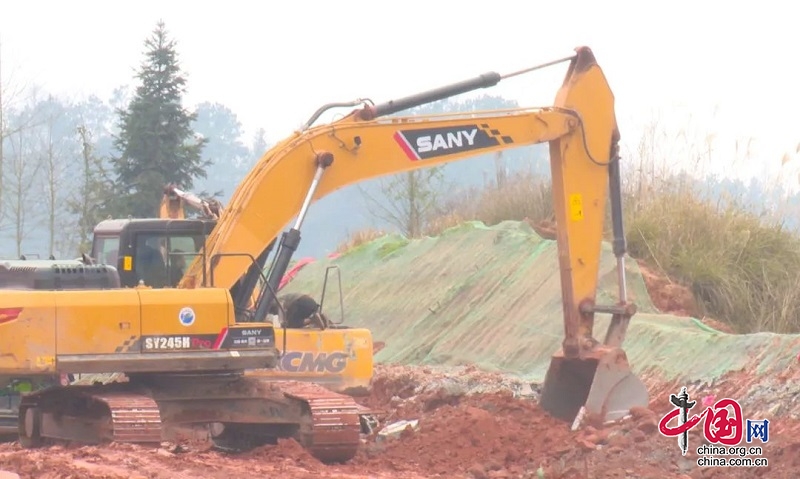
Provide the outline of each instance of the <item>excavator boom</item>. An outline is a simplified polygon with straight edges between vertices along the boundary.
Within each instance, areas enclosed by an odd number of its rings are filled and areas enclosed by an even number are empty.
[[[305,213],[306,193],[316,175],[320,175],[312,202],[347,185],[373,178],[443,164],[505,149],[559,140],[576,131],[575,145],[585,152],[581,114],[584,122],[604,121],[613,130],[613,110],[611,118],[595,118],[602,109],[582,113],[560,108],[513,109],[471,113],[394,118],[367,121],[357,120],[357,112],[335,123],[311,129],[276,146],[261,159],[231,198],[206,243],[207,269],[205,276],[216,287],[232,287],[251,263],[244,255],[258,256],[266,246],[264,238],[278,238],[282,228],[300,212]],[[607,165],[595,164],[586,158],[577,173],[564,178],[566,190],[577,192],[588,206],[592,200],[605,200],[607,176],[598,181]],[[595,150],[592,158],[608,158],[608,153],[599,153],[610,146],[611,138],[604,138],[589,127],[585,142]],[[202,261],[195,261],[187,269],[180,286],[199,285],[203,278]],[[569,227],[595,233],[599,242],[603,218],[588,218]],[[601,101],[595,98],[587,107]],[[556,159],[554,168],[562,169]],[[335,167],[325,166],[329,160]],[[590,283],[583,288],[594,289]],[[570,201],[565,197],[558,200]]]
[[[613,417],[628,404],[647,406],[647,390],[630,374],[624,352],[619,348],[635,307],[627,303],[624,275],[625,242],[622,221],[618,144],[620,138],[615,115],[613,94],[590,48],[580,47],[569,59],[570,65],[552,107],[404,117],[385,117],[410,107],[498,83],[503,77],[493,72],[465,82],[383,104],[364,107],[331,124],[310,127],[319,111],[306,126],[265,154],[235,192],[206,243],[207,262],[193,261],[178,287],[214,286],[232,288],[252,263],[253,258],[263,257],[267,239],[276,238],[281,229],[296,217],[295,225],[282,236],[266,289],[277,290],[280,278],[300,240],[300,226],[311,203],[342,187],[368,179],[438,165],[519,146],[549,142],[562,290],[565,334],[562,351],[557,352],[547,376],[543,404],[556,416],[573,419],[585,404],[590,406],[590,413]],[[606,200],[610,183],[615,248],[620,274],[620,296],[618,305],[595,306]],[[593,338],[594,313],[612,314],[612,327],[602,345]],[[261,320],[269,309],[269,294],[261,294],[266,300],[257,305],[255,320]],[[594,379],[595,371],[612,371]],[[606,398],[621,396],[611,405]],[[629,382],[629,388],[615,389]],[[626,389],[630,396],[617,392]]]

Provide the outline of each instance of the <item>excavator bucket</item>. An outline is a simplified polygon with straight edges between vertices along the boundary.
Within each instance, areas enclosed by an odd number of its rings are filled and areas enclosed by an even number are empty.
[[[550,366],[546,374],[540,404],[549,414],[564,421],[573,422],[579,417],[592,421],[598,420],[602,422],[617,420],[627,415],[632,407],[647,407],[649,402],[649,394],[646,387],[641,380],[631,372],[625,352],[621,349],[600,345],[582,358],[570,358],[565,356],[562,349],[553,355]]]

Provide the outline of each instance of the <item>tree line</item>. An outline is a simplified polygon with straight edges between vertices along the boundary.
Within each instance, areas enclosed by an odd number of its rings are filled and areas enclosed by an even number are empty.
[[[163,185],[172,182],[202,195],[228,196],[269,146],[262,128],[249,141],[244,143],[242,126],[233,110],[217,102],[203,102],[190,110],[182,104],[188,78],[181,69],[176,44],[161,21],[144,41],[143,59],[130,86],[120,87],[106,100],[93,95],[81,100],[53,96],[35,85],[0,83],[0,257],[8,258],[33,253],[43,256],[72,257],[89,249],[94,225],[107,217],[150,217],[156,215]],[[523,174],[547,180],[549,172],[545,149],[528,147],[505,150],[501,154],[395,175],[354,186],[360,191],[367,211],[360,211],[357,200],[343,191],[319,202],[314,211],[337,217],[344,208],[354,217],[365,213],[373,224],[384,225],[415,238],[452,211],[453,193],[468,187],[492,185],[499,193],[508,189],[508,177]],[[452,98],[399,113],[407,115],[517,107],[517,102],[497,96],[486,95],[474,98]],[[341,231],[329,231],[329,225],[320,220],[322,231],[310,220],[306,238],[326,237],[335,244],[347,229],[368,226],[360,224],[336,225]],[[749,195],[763,198],[764,191],[753,183],[747,187]],[[717,184],[728,192],[743,184]],[[0,51],[0,80],[3,72]]]
[[[79,100],[56,97],[35,86],[0,84],[0,257],[39,256],[73,257],[90,249],[93,227],[106,217],[151,217],[157,214],[163,186],[172,182],[201,195],[228,196],[269,146],[263,129],[258,130],[247,145],[242,142],[242,126],[234,112],[221,103],[203,102],[190,111],[182,104],[188,78],[181,69],[176,43],[161,21],[144,41],[143,59],[130,86],[120,87],[107,100],[94,96]],[[412,235],[418,234],[437,202],[446,179],[456,183],[475,174],[463,164],[455,168],[444,167],[395,175],[380,180],[380,187],[370,196],[363,190],[373,220],[394,225]],[[516,106],[516,102],[486,95],[480,99],[447,100],[406,111],[403,115],[425,114]]]
[[[94,95],[79,100],[53,96],[38,86],[8,81],[0,83],[0,237],[0,257],[10,258],[33,253],[40,256],[72,257],[89,249],[93,227],[106,217],[151,217],[156,215],[162,189],[166,183],[174,182],[189,190],[200,186],[199,194],[221,196],[223,191],[204,191],[209,176],[215,179],[214,184],[236,184],[268,147],[263,128],[257,132],[250,145],[242,143],[242,126],[234,112],[221,103],[203,102],[190,111],[182,104],[188,78],[181,69],[175,40],[171,39],[164,23],[160,21],[144,42],[144,54],[132,88],[120,86],[106,101]],[[3,72],[0,51],[0,81]]]

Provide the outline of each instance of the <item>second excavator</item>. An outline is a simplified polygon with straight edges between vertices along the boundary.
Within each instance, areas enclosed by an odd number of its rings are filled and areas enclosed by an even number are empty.
[[[267,313],[281,308],[275,292],[300,241],[300,230],[311,203],[336,189],[371,178],[441,164],[519,146],[549,142],[563,306],[565,337],[546,375],[540,404],[553,415],[570,422],[583,411],[609,420],[622,416],[634,406],[647,406],[648,390],[632,373],[621,344],[635,307],[627,301],[624,271],[625,240],[623,231],[617,126],[612,92],[590,48],[582,47],[565,59],[505,75],[490,73],[456,84],[379,105],[365,100],[322,106],[301,129],[269,150],[238,187],[204,243],[201,255],[193,260],[176,289],[120,288],[116,268],[96,264],[79,270],[30,267],[24,275],[59,286],[46,291],[23,286],[0,291],[0,381],[74,373],[123,372],[128,382],[103,385],[57,385],[23,395],[19,405],[19,441],[26,447],[40,446],[46,440],[155,442],[200,434],[225,447],[248,447],[281,437],[295,437],[323,461],[340,461],[352,458],[359,443],[357,409],[351,399],[314,385],[261,378],[246,374],[247,370],[275,368],[282,353]],[[409,108],[495,84],[506,78],[564,61],[570,64],[553,106],[425,116],[388,117]],[[610,199],[619,279],[619,302],[608,306],[595,304],[606,202]],[[337,121],[313,127],[320,114],[332,107],[359,107]],[[593,337],[594,316],[609,313],[612,321],[602,343]],[[345,341],[348,328],[331,326],[326,332],[332,340]],[[261,276],[273,243],[278,246],[266,278]],[[329,364],[337,367],[354,358],[342,357]],[[291,228],[277,239],[281,229],[295,218]],[[97,288],[84,289],[89,276]]]

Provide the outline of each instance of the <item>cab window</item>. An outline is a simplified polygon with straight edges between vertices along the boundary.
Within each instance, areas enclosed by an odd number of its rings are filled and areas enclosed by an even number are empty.
[[[175,287],[182,277],[188,264],[197,256],[204,243],[204,235],[168,235],[164,233],[139,233],[136,238],[136,258],[134,262],[134,270],[139,280],[143,280],[145,284],[155,288],[159,288],[167,286]]]
[[[119,247],[119,236],[96,236],[93,242],[92,257],[99,263],[117,267],[117,263]]]

